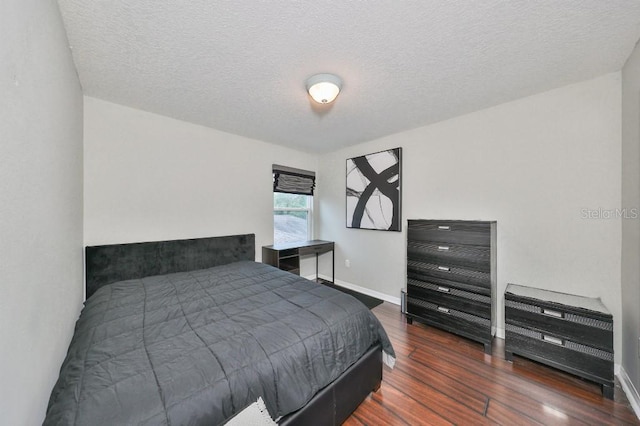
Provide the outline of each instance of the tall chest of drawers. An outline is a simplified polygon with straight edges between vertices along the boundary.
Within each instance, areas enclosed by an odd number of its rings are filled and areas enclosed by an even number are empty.
[[[491,347],[496,328],[496,221],[412,220],[408,220],[407,252],[407,287],[406,312],[407,322],[412,323],[413,319],[474,340],[484,344],[485,353],[491,354]]]
[[[599,299],[585,297],[517,285],[509,284],[505,292],[505,351],[507,360],[512,360],[514,353],[582,377],[600,384],[603,395],[609,399],[613,399],[614,387],[613,317]]]

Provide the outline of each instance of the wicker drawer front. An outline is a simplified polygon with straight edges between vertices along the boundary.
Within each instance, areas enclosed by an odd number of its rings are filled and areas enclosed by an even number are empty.
[[[491,320],[460,311],[444,305],[440,305],[416,298],[407,297],[407,309],[428,324],[483,342],[490,342],[492,337],[491,334]]]
[[[448,276],[441,278],[430,276],[423,273],[408,269],[407,274],[407,281],[411,280],[414,281],[421,281],[426,283],[430,283],[435,285],[459,289],[460,290],[485,295],[491,298],[492,292],[492,288],[490,287],[480,286],[457,281],[451,280],[452,276]]]
[[[491,265],[490,258],[490,250],[488,247],[443,243],[436,243],[416,241],[408,241],[407,256],[409,260],[417,261],[421,262],[454,266],[486,272],[490,272]]]
[[[409,292],[413,297],[427,301],[433,304],[446,306],[456,310],[469,313],[484,318],[491,319],[491,298],[487,296],[457,289],[453,287],[447,287],[409,279],[408,284]]]
[[[505,350],[514,353],[522,353],[529,358],[542,362],[588,379],[600,382],[613,380],[613,353],[579,343],[548,333],[535,332],[529,329],[507,324],[505,332]]]
[[[611,352],[613,351],[613,322],[597,319],[574,313],[560,307],[551,308],[528,303],[519,302],[506,299],[505,304],[505,313],[508,323],[516,325],[521,324],[528,328],[545,331],[562,337],[569,340],[578,341],[597,348]]]
[[[408,273],[415,273],[431,278],[463,283],[476,287],[490,288],[491,284],[491,273],[448,265],[427,263],[407,259],[407,269]]]
[[[413,220],[409,221],[408,239],[411,241],[422,241],[469,245],[489,247],[491,243],[491,226],[489,222],[454,221]]]

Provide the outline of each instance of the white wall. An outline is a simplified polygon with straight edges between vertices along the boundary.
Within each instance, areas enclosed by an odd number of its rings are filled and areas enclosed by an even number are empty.
[[[619,363],[620,346],[620,248],[621,238],[620,219],[583,219],[583,209],[615,209],[621,207],[621,106],[620,73],[612,73],[599,78],[511,102],[443,122],[394,135],[325,155],[319,160],[319,184],[323,191],[319,201],[320,217],[318,233],[320,238],[335,240],[337,245],[336,274],[343,281],[397,297],[405,283],[406,241],[406,219],[465,219],[498,220],[498,309],[499,327],[503,328],[503,293],[508,282],[601,298],[614,315],[616,359]],[[403,229],[402,233],[349,229],[345,228],[345,159],[394,147],[403,147],[402,217]],[[345,268],[344,259],[351,260],[351,268]]]
[[[640,218],[633,220],[623,220],[622,226],[622,364],[636,391],[640,390],[640,330]],[[630,209],[640,209],[640,47],[637,45],[622,71],[622,205]]]
[[[154,114],[85,96],[85,244],[90,245],[252,233],[256,234],[256,259],[261,260],[261,245],[273,244],[273,213],[272,164],[280,164],[303,169],[316,170],[317,160],[312,155]]]
[[[0,79],[2,98],[0,108],[0,423],[8,425],[33,425],[42,423],[50,395],[66,352],[83,299],[82,256],[82,95],[56,1],[10,0],[2,3],[0,19]]]

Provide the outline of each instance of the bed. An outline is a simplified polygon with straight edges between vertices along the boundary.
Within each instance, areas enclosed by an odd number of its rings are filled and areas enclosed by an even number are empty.
[[[270,414],[281,425],[304,424],[340,424],[382,380],[382,359],[392,367],[395,354],[385,332],[378,320],[364,305],[349,295],[264,264],[254,262],[255,238],[253,234],[233,236],[87,247],[85,253],[87,298],[59,376],[51,395],[44,424],[108,425],[117,424],[223,424],[259,398],[263,399]]]

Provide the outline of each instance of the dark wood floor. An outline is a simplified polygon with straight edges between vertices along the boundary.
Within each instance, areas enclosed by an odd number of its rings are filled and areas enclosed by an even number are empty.
[[[516,356],[512,364],[504,360],[504,340],[495,338],[492,356],[485,355],[481,344],[418,323],[406,324],[398,306],[386,302],[372,310],[384,325],[395,349],[398,360],[393,371],[385,367],[382,387],[367,398],[345,423],[345,425],[425,425],[455,424],[464,425],[491,424],[515,425],[538,424],[547,425],[562,424],[640,424],[629,404],[622,389],[616,384],[614,401],[602,398],[598,385]]]

